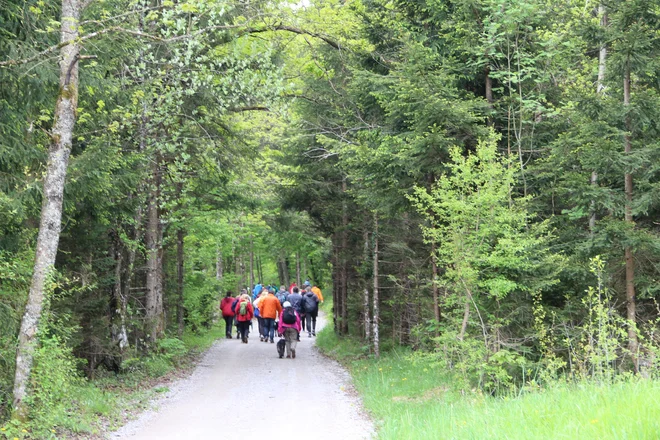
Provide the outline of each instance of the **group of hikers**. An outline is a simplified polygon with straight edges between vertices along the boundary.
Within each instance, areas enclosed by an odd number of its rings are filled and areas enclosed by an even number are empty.
[[[275,286],[264,286],[260,283],[254,285],[251,296],[246,289],[242,289],[235,298],[232,291],[227,291],[225,296],[220,303],[220,307],[226,326],[226,339],[232,339],[232,329],[235,324],[237,331],[236,338],[247,344],[253,318],[257,317],[260,342],[275,343],[274,338],[276,332],[285,339],[278,343],[278,351],[282,358],[286,349],[286,358],[296,358],[296,346],[300,339],[300,333],[306,330],[309,338],[316,335],[316,321],[319,309],[319,304],[324,302],[321,289],[305,280],[301,290],[296,283],[292,283],[288,290],[282,285],[277,292]]]

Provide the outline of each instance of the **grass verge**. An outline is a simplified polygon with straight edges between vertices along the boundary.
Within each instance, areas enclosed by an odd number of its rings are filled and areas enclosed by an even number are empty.
[[[105,433],[116,429],[150,406],[150,402],[157,394],[169,391],[167,384],[188,374],[198,359],[200,354],[204,352],[217,340],[225,337],[224,322],[200,334],[189,332],[185,333],[182,339],[168,338],[161,341],[157,350],[147,357],[129,359],[124,362],[122,372],[118,374],[107,372],[95,380],[78,380],[69,388],[69,392],[47,410],[40,410],[37,406],[33,411],[31,420],[25,424],[11,419],[0,427],[0,439],[18,440],[31,439],[99,439],[106,438]]]
[[[522,439],[660,439],[660,382],[633,378],[610,385],[601,385],[593,383],[556,383],[551,386],[522,394],[499,397],[486,396],[476,391],[465,393],[453,388],[451,376],[444,370],[411,360],[406,350],[398,349],[387,352],[378,360],[369,357],[367,347],[349,338],[339,340],[330,327],[319,333],[317,344],[324,353],[338,360],[348,367],[367,410],[375,420],[379,439]]]

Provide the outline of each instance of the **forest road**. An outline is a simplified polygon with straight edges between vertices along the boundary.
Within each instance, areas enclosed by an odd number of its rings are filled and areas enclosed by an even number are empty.
[[[278,359],[276,344],[260,342],[257,333],[256,318],[248,345],[237,339],[217,341],[203,357],[191,376],[172,385],[167,393],[155,403],[155,408],[144,413],[117,431],[109,435],[110,439],[153,440],[180,439],[210,439],[237,438],[267,440],[302,438],[337,440],[367,439],[375,437],[373,425],[361,408],[361,403],[352,387],[349,373],[337,363],[321,355],[314,345],[315,337],[308,338],[307,333],[302,333],[296,352],[296,359]],[[318,316],[317,329],[325,324],[324,316]]]

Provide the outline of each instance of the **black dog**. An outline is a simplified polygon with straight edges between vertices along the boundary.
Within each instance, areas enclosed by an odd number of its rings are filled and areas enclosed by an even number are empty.
[[[285,339],[279,339],[277,343],[277,351],[279,355],[279,358],[283,358],[284,357],[285,347]]]

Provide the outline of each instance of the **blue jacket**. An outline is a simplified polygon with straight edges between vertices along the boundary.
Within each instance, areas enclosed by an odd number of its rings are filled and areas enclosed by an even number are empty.
[[[287,301],[289,294],[287,291],[285,291],[279,290],[276,295],[282,305],[283,305],[285,301]]]
[[[263,288],[261,284],[258,284],[254,287],[253,292],[252,299],[255,300],[260,292],[261,292]]]

